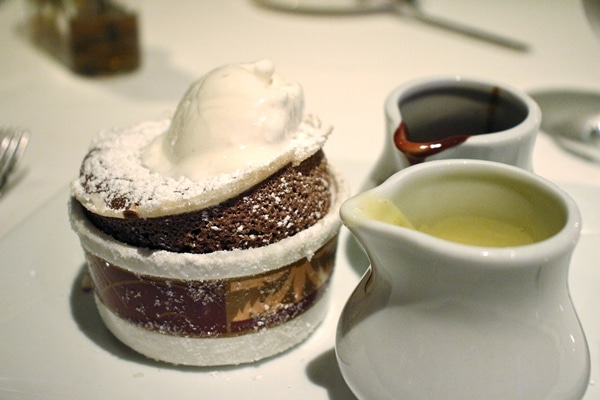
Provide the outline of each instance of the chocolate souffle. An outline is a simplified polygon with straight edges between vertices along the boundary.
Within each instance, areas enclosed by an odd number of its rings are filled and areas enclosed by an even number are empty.
[[[346,185],[328,162],[322,148],[332,128],[324,126],[316,116],[304,113],[301,87],[275,73],[271,62],[264,60],[255,63],[226,65],[209,72],[190,87],[172,118],[142,123],[130,128],[102,131],[93,140],[81,166],[79,178],[73,182],[69,209],[72,227],[79,237],[87,260],[99,313],[109,330],[131,348],[151,358],[176,364],[203,366],[246,363],[275,355],[303,341],[323,319],[327,310],[327,294],[334,267],[339,222],[339,206],[348,195]]]
[[[85,210],[86,217],[98,228],[118,240],[134,246],[175,252],[208,253],[216,251],[255,248],[275,243],[310,227],[328,213],[331,205],[330,180],[327,162],[322,151],[318,152],[296,166],[289,164],[252,188],[234,197],[214,206],[199,210],[151,218],[140,218],[131,199],[124,193],[113,192],[109,194],[111,207],[122,213],[123,218],[104,216]],[[105,182],[95,177],[92,170],[82,170],[85,192],[92,193],[104,190]]]

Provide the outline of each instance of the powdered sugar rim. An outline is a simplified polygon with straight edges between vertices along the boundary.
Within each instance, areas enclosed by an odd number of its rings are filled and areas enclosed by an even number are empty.
[[[132,208],[142,218],[177,214],[204,208],[218,204],[251,188],[289,163],[296,165],[308,158],[322,148],[332,130],[331,126],[323,127],[319,118],[311,114],[306,114],[284,151],[271,160],[266,160],[264,164],[256,167],[222,174],[204,180],[194,181],[184,177],[176,179],[163,176],[143,166],[141,161],[143,149],[150,144],[154,138],[166,132],[171,124],[171,118],[154,121],[147,121],[126,129],[101,130],[91,141],[90,150],[95,150],[93,157],[88,157],[83,161],[80,177],[71,183],[71,193],[83,206],[93,213],[105,216],[122,218],[124,209],[115,209],[108,206],[113,198],[125,196],[137,205]],[[96,177],[87,185],[111,188],[90,194],[86,192],[84,186],[86,175]]]
[[[78,235],[83,248],[110,263],[135,273],[151,275],[166,278],[189,280],[195,279],[206,280],[221,279],[260,274],[290,264],[303,258],[311,259],[314,253],[338,233],[341,223],[339,216],[339,208],[349,194],[348,186],[341,176],[329,166],[330,175],[332,179],[331,191],[332,195],[332,205],[328,213],[314,225],[307,229],[273,244],[262,247],[243,250],[219,251],[206,254],[177,253],[160,250],[141,249],[118,241],[94,227],[86,218],[79,204],[73,201],[69,204],[71,226]]]

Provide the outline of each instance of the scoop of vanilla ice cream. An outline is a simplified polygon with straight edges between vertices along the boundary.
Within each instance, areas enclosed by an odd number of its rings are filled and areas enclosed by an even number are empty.
[[[175,178],[183,176],[195,180],[250,167],[270,161],[286,147],[302,121],[304,105],[302,89],[298,83],[290,82],[275,72],[273,63],[267,59],[253,63],[227,65],[211,71],[192,85],[179,103],[168,130],[153,141],[143,152],[142,161],[146,167],[161,174]]]

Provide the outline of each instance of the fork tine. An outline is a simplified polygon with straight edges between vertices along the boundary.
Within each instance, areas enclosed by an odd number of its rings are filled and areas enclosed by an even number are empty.
[[[0,145],[4,152],[0,156],[0,191],[3,187],[16,164],[22,156],[29,141],[29,132],[22,130],[16,130],[11,133],[1,132],[3,133]]]
[[[3,160],[7,152],[8,147],[10,142],[10,138],[6,135],[4,131],[0,131],[2,134],[2,136],[0,140],[0,165],[3,165]]]
[[[9,166],[9,170],[13,168],[15,163],[19,161],[19,160],[23,154],[28,143],[29,137],[29,132],[25,131],[21,131],[12,138],[14,142],[15,141],[16,145],[14,149],[14,154],[12,158]],[[17,135],[19,140],[14,140],[14,139]]]
[[[2,181],[2,179],[9,164],[10,159],[14,150],[16,143],[13,138],[15,133],[9,132],[4,135],[1,141],[0,146],[2,150],[2,153],[0,157],[0,184]]]
[[[30,135],[28,131],[23,131],[18,141],[17,146],[15,150],[15,154],[9,167],[9,170],[13,168],[23,155],[28,144]]]

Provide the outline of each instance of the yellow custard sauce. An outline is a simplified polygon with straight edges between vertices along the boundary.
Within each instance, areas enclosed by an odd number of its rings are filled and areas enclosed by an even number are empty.
[[[533,238],[524,228],[495,219],[491,218],[476,216],[453,216],[441,220],[432,225],[423,225],[417,228],[420,231],[439,238],[455,242],[469,245],[491,247],[505,247],[526,245],[534,242]]]
[[[366,216],[372,219],[391,224],[406,227],[414,230],[415,228],[396,205],[389,200],[369,193],[365,193],[361,195],[361,213]]]
[[[494,218],[474,215],[456,215],[441,218],[432,223],[414,225],[392,201],[369,193],[364,193],[361,200],[361,211],[363,215],[375,220],[416,230],[438,238],[458,243],[476,246],[491,247],[505,247],[526,245],[535,242],[531,234],[523,227]]]

